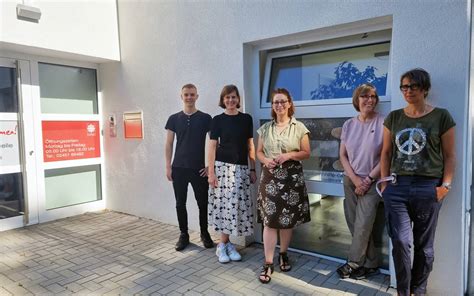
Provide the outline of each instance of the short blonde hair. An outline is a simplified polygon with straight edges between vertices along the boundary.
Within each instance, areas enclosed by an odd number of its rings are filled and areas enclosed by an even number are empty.
[[[186,89],[193,89],[197,90],[197,88],[194,84],[190,83],[183,85],[181,89],[181,90]]]

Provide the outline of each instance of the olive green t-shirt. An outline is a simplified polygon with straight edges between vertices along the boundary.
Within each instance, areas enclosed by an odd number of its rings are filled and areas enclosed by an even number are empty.
[[[440,108],[434,108],[430,113],[418,118],[411,118],[405,115],[403,109],[395,110],[390,113],[386,118],[383,125],[390,130],[392,139],[392,159],[390,168],[390,172],[398,175],[421,176],[440,178],[443,176],[443,171],[444,167],[441,143],[441,137],[446,131],[455,126],[455,122],[447,110]]]
[[[273,120],[262,125],[257,131],[262,140],[263,146],[263,151],[266,157],[270,158],[274,158],[279,155],[289,152],[300,151],[300,142],[304,135],[310,133],[304,124],[292,117],[288,126],[280,134],[276,128],[275,121]]]

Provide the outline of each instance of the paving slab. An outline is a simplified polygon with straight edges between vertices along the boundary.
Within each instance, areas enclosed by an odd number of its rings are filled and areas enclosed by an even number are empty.
[[[0,233],[0,295],[178,295],[385,295],[396,295],[396,291],[388,287],[389,279],[386,275],[378,275],[368,280],[341,280],[335,273],[338,263],[329,260],[293,252],[289,253],[293,266],[292,272],[280,273],[277,267],[270,283],[265,285],[258,282],[258,275],[264,257],[262,246],[257,243],[245,248],[239,248],[243,257],[242,262],[218,263],[214,249],[205,249],[199,239],[199,233],[190,232],[191,244],[181,252],[176,252],[173,247],[180,231],[177,227],[151,220],[111,211],[103,211],[80,215],[68,218]]]

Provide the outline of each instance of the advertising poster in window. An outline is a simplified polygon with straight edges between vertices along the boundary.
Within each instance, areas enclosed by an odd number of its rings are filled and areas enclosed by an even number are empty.
[[[47,162],[95,158],[100,157],[100,136],[99,121],[43,121],[42,124],[44,161]]]
[[[0,121],[0,167],[7,166],[11,166],[20,165],[19,151],[18,130],[18,124],[16,120],[11,121]]]

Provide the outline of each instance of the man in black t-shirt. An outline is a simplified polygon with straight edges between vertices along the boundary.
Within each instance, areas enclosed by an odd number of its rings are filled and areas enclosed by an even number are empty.
[[[181,94],[181,98],[183,102],[183,110],[170,116],[166,124],[167,136],[165,147],[166,173],[167,179],[172,182],[176,200],[176,208],[179,226],[181,233],[175,247],[177,251],[183,250],[189,243],[188,225],[186,205],[188,184],[191,183],[198,206],[199,210],[199,217],[201,233],[201,239],[205,248],[213,248],[214,244],[208,232],[208,214],[207,210],[208,202],[208,193],[207,170],[204,164],[205,148],[206,136],[210,129],[212,119],[210,115],[197,110],[195,103],[198,98],[197,89],[193,84],[187,84],[182,87]],[[175,135],[177,140],[173,163],[171,163],[173,152],[173,146]]]

